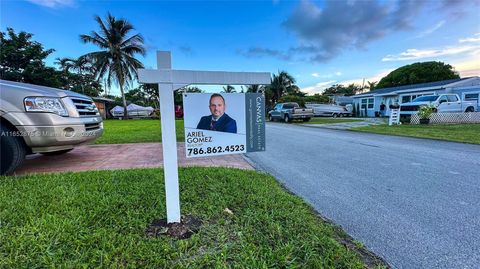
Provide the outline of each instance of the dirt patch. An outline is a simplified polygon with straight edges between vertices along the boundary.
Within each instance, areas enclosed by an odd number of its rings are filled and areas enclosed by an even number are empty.
[[[198,232],[198,231],[202,224],[202,221],[198,218],[190,215],[186,215],[181,217],[181,223],[167,223],[167,219],[157,219],[153,220],[151,224],[150,223],[145,232],[146,236],[150,237],[169,236],[178,239],[187,239],[191,237],[194,233]]]

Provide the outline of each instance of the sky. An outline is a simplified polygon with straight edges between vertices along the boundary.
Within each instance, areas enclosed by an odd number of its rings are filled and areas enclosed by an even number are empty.
[[[377,81],[398,67],[417,62],[432,61],[441,61],[452,65],[461,77],[480,76],[480,0],[393,1],[311,1],[285,1],[279,0],[257,1],[100,1],[59,0],[1,0],[0,5],[0,29],[4,32],[8,26],[17,32],[24,31],[34,34],[33,39],[56,51],[47,58],[47,65],[52,66],[56,58],[79,56],[99,49],[95,46],[81,43],[79,36],[100,30],[94,19],[95,14],[103,18],[109,13],[118,18],[127,19],[135,28],[134,33],[140,33],[145,39],[146,55],[136,57],[148,68],[156,68],[156,50],[168,50],[172,52],[172,64],[174,69],[240,71],[263,71],[275,73],[282,69],[294,76],[299,87],[309,94],[320,93],[330,85],[355,83],[362,85],[363,81]],[[211,87],[206,87],[206,91],[217,91]]]

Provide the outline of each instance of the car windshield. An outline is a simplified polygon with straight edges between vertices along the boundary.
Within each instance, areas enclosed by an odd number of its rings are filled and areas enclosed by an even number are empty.
[[[434,95],[430,96],[422,96],[414,99],[413,102],[426,101],[435,101],[438,97],[437,95]]]

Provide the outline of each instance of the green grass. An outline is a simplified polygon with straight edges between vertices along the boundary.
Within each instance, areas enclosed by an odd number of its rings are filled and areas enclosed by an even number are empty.
[[[160,121],[157,119],[148,119],[144,120],[104,120],[104,134],[94,142],[97,144],[111,144],[134,143],[157,142],[161,142],[161,134]],[[183,120],[176,120],[176,131],[177,141],[182,142],[184,141],[184,129]]]
[[[357,253],[338,242],[339,229],[319,219],[301,199],[286,192],[272,177],[252,171],[221,168],[180,168],[181,209],[183,214],[192,214],[202,219],[204,223],[200,230],[189,239],[176,240],[169,237],[147,238],[144,234],[145,228],[153,219],[165,218],[165,202],[162,169],[140,169],[22,176],[18,177],[0,177],[0,268],[24,268],[57,267],[77,268],[84,267],[135,268],[139,267],[158,268],[365,268]],[[226,207],[233,211],[233,216],[222,212]]]
[[[315,117],[317,118],[312,118],[310,121],[306,122],[303,123],[308,124],[321,124],[338,123],[351,122],[355,122],[362,121],[358,119],[340,118],[321,118]]]
[[[406,124],[402,125],[391,126],[385,125],[374,125],[363,127],[354,128],[350,130],[390,135],[405,136],[452,141],[476,144],[480,144],[480,124],[469,124],[447,125],[411,125]]]

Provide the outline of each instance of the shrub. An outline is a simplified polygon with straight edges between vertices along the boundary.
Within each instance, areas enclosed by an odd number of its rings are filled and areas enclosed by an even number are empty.
[[[435,112],[436,108],[434,105],[430,104],[425,106],[420,107],[420,108],[417,114],[420,118],[421,119],[429,119],[430,115]]]

